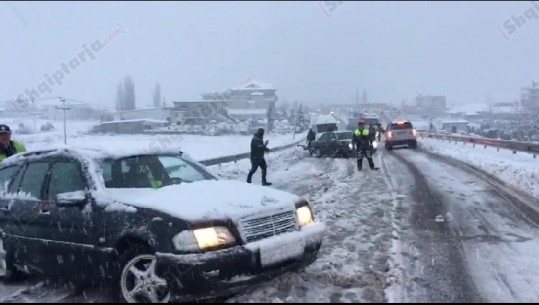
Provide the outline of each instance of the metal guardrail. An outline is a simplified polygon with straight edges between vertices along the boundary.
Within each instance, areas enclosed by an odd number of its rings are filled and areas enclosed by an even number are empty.
[[[431,138],[458,142],[469,143],[476,145],[480,145],[486,147],[488,146],[497,148],[497,150],[502,149],[509,149],[514,153],[519,152],[523,152],[532,153],[534,158],[539,154],[539,144],[534,143],[513,141],[502,140],[498,140],[486,138],[480,138],[460,136],[435,134],[431,133],[420,132],[418,133],[421,138]]]
[[[235,162],[242,159],[250,158],[250,152],[246,152],[248,153],[244,153],[233,155],[215,158],[199,161],[197,161],[205,166],[211,166],[226,163]],[[297,141],[280,147],[270,148],[270,152],[275,152],[285,150],[299,145],[301,143],[306,141],[306,137],[301,138],[303,139]]]

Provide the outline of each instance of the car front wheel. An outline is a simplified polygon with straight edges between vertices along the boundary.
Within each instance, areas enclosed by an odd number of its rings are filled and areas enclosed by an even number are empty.
[[[161,277],[156,272],[156,268],[157,260],[155,255],[146,250],[142,247],[136,247],[127,251],[120,257],[119,261],[122,267],[119,279],[119,283],[122,301],[129,303],[168,303],[171,297],[167,281]]]
[[[8,250],[4,248],[4,244],[2,239],[0,239],[0,269],[2,274],[1,278],[6,282],[15,282],[23,280],[25,278],[26,274],[22,272],[15,267],[15,255],[12,251],[8,251]]]

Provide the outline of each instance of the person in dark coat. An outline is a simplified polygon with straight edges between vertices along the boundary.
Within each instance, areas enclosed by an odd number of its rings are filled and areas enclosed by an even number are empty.
[[[315,134],[312,128],[310,128],[307,137],[307,148],[309,151],[310,153],[311,144],[315,139]]]
[[[377,141],[380,143],[381,142],[381,138],[382,134],[386,133],[385,132],[385,129],[383,128],[381,123],[378,123],[377,126],[376,130],[378,138],[377,137]]]
[[[372,143],[375,139],[375,132],[373,132],[373,128],[366,128],[364,120],[358,123],[358,129],[355,130],[352,140],[352,143],[356,150],[357,156],[357,161],[358,171],[362,171],[363,157],[367,157],[369,165],[372,170],[378,170],[379,168],[375,167],[372,157]]]
[[[259,128],[253,137],[251,143],[251,147],[250,158],[252,166],[247,178],[247,183],[251,183],[253,174],[257,171],[258,167],[260,167],[262,171],[262,185],[267,186],[273,184],[266,181],[266,177],[267,173],[267,164],[264,157],[265,152],[269,152],[269,149],[267,147],[268,141],[263,141],[264,132],[264,128]]]

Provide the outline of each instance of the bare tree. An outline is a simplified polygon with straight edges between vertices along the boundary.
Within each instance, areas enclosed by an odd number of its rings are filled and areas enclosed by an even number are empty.
[[[368,103],[368,99],[366,90],[364,89],[362,93],[362,95],[361,100],[362,104],[366,104]]]
[[[116,109],[117,111],[121,111],[125,110],[124,105],[125,107],[125,95],[123,83],[120,82],[118,85],[116,95]]]
[[[160,108],[162,105],[161,91],[161,87],[160,83],[157,83],[154,89],[153,94],[153,106],[156,108]]]
[[[135,87],[132,79],[130,76],[126,76],[124,80],[124,92],[125,100],[124,98],[125,104],[125,110],[132,110],[136,108],[135,93]]]

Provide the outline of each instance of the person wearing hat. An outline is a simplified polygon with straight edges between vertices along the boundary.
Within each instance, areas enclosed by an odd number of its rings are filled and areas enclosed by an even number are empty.
[[[11,139],[11,131],[8,125],[0,124],[0,162],[9,157],[17,153],[25,152],[26,150],[25,146],[20,142]]]
[[[372,143],[375,139],[375,135],[371,128],[365,127],[365,122],[362,120],[358,122],[358,127],[355,131],[352,139],[352,143],[356,150],[357,156],[357,161],[358,171],[362,171],[363,157],[365,157],[368,159],[369,165],[372,170],[378,170],[379,168],[375,167],[372,157]]]
[[[263,139],[264,135],[264,128],[259,128],[252,138],[251,145],[250,159],[251,161],[251,169],[248,174],[247,183],[252,183],[252,177],[259,167],[261,168],[262,172],[262,185],[267,186],[271,185],[273,183],[267,182],[266,178],[267,172],[267,164],[264,157],[264,153],[269,152],[268,143],[268,141]]]

